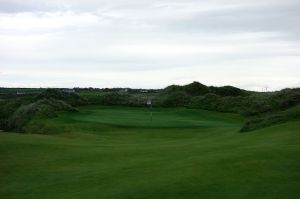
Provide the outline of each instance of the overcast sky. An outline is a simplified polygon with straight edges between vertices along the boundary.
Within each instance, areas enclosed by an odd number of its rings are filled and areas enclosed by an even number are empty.
[[[230,85],[252,90],[261,90],[266,87],[270,90],[275,90],[287,87],[300,87],[300,0],[135,0],[0,0],[0,86],[11,87],[108,87],[161,88],[171,84],[184,84],[196,81],[206,84],[219,86]]]

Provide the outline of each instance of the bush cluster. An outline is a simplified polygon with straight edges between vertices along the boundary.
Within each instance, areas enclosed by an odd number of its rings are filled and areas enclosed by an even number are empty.
[[[36,100],[43,99],[54,99],[61,100],[73,106],[77,106],[86,104],[87,103],[85,98],[82,97],[76,93],[71,93],[65,92],[61,89],[46,89],[45,91],[36,96]]]
[[[293,107],[283,111],[279,111],[267,114],[260,115],[248,118],[240,130],[240,132],[246,132],[257,129],[265,127],[284,122],[293,120],[298,119],[300,118],[300,105]]]
[[[43,99],[36,101],[36,102],[25,105],[21,105],[12,115],[7,121],[7,128],[8,130],[12,130],[22,132],[25,125],[31,120],[35,117],[55,117],[56,115],[56,111],[77,111],[77,109],[68,104],[63,101],[50,98],[51,99]]]

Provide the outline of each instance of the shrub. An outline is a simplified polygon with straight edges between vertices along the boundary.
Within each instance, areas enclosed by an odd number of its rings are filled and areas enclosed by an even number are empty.
[[[82,97],[76,93],[70,93],[64,92],[60,89],[46,89],[45,91],[40,94],[36,97],[37,100],[42,99],[53,99],[65,101],[67,103],[73,106],[75,106],[87,104],[87,101]]]
[[[247,94],[244,90],[231,86],[225,86],[221,87],[210,87],[211,92],[221,96],[242,96]]]
[[[21,105],[13,114],[8,120],[7,122],[7,126],[9,130],[13,130],[22,132],[23,131],[23,127],[31,120],[35,117],[55,117],[56,115],[55,111],[77,111],[77,109],[62,101],[60,100],[56,100],[51,98],[49,99],[45,99],[39,100],[36,102],[25,105]]]
[[[241,127],[240,132],[246,132],[257,129],[262,128],[276,124],[292,120],[300,118],[300,105],[299,105],[292,108],[282,111],[278,111],[273,113],[269,113],[252,117],[248,119],[247,120],[244,124],[242,128]]]
[[[160,101],[158,102],[161,106],[168,107],[174,107],[183,106],[189,103],[190,99],[190,96],[188,95],[183,91],[177,91],[166,95],[162,96]]]
[[[128,94],[124,94],[116,92],[111,92],[109,93],[108,93],[102,96],[102,104],[105,105],[124,105],[128,104],[130,97]]]
[[[183,87],[184,91],[188,94],[193,96],[197,96],[206,94],[210,92],[209,88],[206,86],[198,82],[193,82],[193,83],[186,85]]]

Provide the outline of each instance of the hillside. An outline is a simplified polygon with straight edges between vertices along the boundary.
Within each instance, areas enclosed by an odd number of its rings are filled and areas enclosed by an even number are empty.
[[[256,128],[261,128],[289,120],[287,119],[274,119],[273,115],[286,115],[293,114],[285,118],[290,118],[298,113],[300,109],[295,109],[292,113],[285,110],[292,109],[300,104],[300,88],[290,89],[284,89],[280,91],[272,92],[254,92],[245,90],[230,86],[217,87],[207,86],[198,82],[193,83],[181,86],[177,85],[171,85],[162,90],[156,89],[141,89],[119,88],[106,89],[88,88],[62,89],[18,89],[0,88],[0,128],[9,131],[22,131],[27,122],[36,117],[40,117],[42,114],[35,114],[37,109],[43,109],[43,116],[55,116],[55,112],[65,110],[74,110],[78,107],[88,105],[122,106],[127,107],[145,107],[148,100],[151,99],[153,107],[182,107],[223,112],[239,113],[246,118],[246,122],[241,127],[241,131],[249,131]],[[64,103],[65,108],[61,107],[60,103]],[[16,115],[18,115],[18,119],[16,121]],[[26,106],[28,110],[25,112]],[[19,114],[21,110],[22,114]]]

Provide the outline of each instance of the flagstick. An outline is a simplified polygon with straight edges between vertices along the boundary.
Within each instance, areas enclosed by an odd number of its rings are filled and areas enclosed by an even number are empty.
[[[152,104],[151,102],[150,109],[150,120],[152,123]]]
[[[148,99],[147,101],[147,105],[149,105],[150,115],[150,121],[152,122],[153,115],[152,112],[152,103],[151,99]]]

